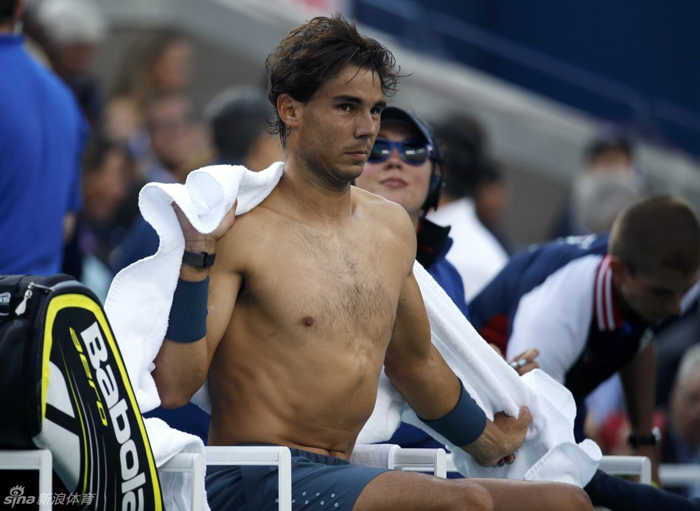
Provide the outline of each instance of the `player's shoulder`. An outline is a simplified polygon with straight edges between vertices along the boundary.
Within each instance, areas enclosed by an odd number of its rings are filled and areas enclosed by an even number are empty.
[[[379,230],[387,232],[399,237],[404,241],[411,240],[415,243],[416,233],[412,222],[408,214],[402,206],[380,196],[359,188],[353,186],[352,191],[355,204],[355,209],[372,222]]]

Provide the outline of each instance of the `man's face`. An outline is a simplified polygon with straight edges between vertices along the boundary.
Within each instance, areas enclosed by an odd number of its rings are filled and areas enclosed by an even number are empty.
[[[691,373],[684,382],[678,382],[674,388],[671,399],[671,410],[674,426],[684,441],[692,447],[700,447],[700,365],[695,364]]]
[[[172,96],[163,99],[151,106],[148,117],[148,125],[152,148],[155,154],[168,169],[175,170],[192,156],[194,144],[194,122],[190,104],[184,97]]]
[[[629,153],[625,150],[618,147],[612,146],[598,152],[588,163],[588,170],[594,173],[629,173],[633,172],[633,162]]]
[[[170,43],[159,56],[157,60],[152,64],[151,73],[153,84],[156,90],[163,92],[181,91],[187,88],[191,81],[193,72],[194,50],[191,44],[185,40],[177,40]]]
[[[321,87],[307,103],[297,103],[297,123],[289,133],[287,140],[290,153],[294,153],[301,163],[317,174],[327,180],[340,185],[345,185],[360,175],[379,130],[381,112],[385,106],[379,78],[372,71],[349,64]]]
[[[698,279],[698,272],[694,272],[690,277],[680,272],[663,268],[644,272],[630,272],[625,265],[620,264],[614,274],[617,288],[626,305],[630,308],[643,320],[651,324],[657,323],[679,314],[682,299]]]
[[[355,180],[355,184],[359,187],[402,205],[409,214],[416,225],[420,217],[422,207],[428,193],[432,167],[430,159],[419,165],[411,165],[401,159],[398,148],[394,147],[386,160],[377,163],[367,162],[361,175]],[[423,138],[418,131],[401,122],[391,121],[382,124],[376,140],[385,140],[393,142],[423,142]]]

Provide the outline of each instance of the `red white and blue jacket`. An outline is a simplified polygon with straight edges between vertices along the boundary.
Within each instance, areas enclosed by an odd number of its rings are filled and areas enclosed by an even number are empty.
[[[538,360],[542,370],[567,387],[579,403],[601,383],[623,366],[653,339],[652,327],[636,317],[624,317],[621,311],[616,294],[613,290],[610,257],[607,253],[608,235],[564,238],[533,247],[516,255],[491,283],[469,304],[469,313],[473,326],[486,340],[500,346],[509,360],[532,346],[540,350]]]

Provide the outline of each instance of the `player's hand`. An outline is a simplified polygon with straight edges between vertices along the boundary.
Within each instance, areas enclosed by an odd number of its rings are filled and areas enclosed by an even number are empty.
[[[172,205],[183,233],[185,241],[185,249],[192,252],[202,252],[211,253],[215,252],[216,242],[224,236],[231,228],[235,221],[235,212],[237,204],[237,199],[226,214],[217,228],[209,234],[204,234],[197,231],[192,225],[180,208],[173,201]]]
[[[508,361],[509,365],[518,372],[521,376],[535,369],[540,367],[539,363],[535,359],[539,354],[539,350],[535,348],[530,348],[519,355]]]
[[[495,414],[493,422],[487,421],[486,428],[480,437],[471,444],[461,447],[473,457],[478,464],[485,467],[500,466],[512,463],[515,458],[515,453],[523,444],[529,425],[533,421],[528,407],[521,407],[518,418],[511,417],[502,412]]]

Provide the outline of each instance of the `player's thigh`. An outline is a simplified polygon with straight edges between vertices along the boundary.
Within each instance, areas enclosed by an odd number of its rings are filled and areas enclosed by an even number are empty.
[[[372,479],[362,491],[355,504],[352,511],[404,511],[408,509],[416,511],[469,510],[494,510],[491,496],[483,487],[466,479],[454,480],[443,479],[424,474],[396,471],[387,471]]]
[[[494,502],[494,509],[498,510],[537,511],[557,511],[561,510],[574,511],[591,511],[593,507],[585,491],[577,486],[563,483],[532,481],[521,481],[501,479],[470,479],[471,483],[478,484],[487,489]]]

